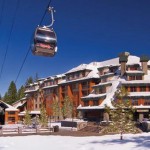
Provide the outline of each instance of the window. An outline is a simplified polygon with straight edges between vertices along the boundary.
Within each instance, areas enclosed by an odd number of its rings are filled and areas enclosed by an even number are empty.
[[[72,85],[73,90],[76,89],[78,89],[78,84],[76,83]]]
[[[131,76],[130,75],[129,80],[136,80],[136,77],[135,76]]]
[[[148,91],[150,91],[150,86],[148,86]]]
[[[9,111],[8,114],[11,115],[15,115],[15,111]]]
[[[150,99],[145,99],[144,101],[144,105],[150,105]]]
[[[130,87],[130,91],[132,92],[136,92],[136,87],[134,86],[132,87]]]
[[[87,91],[82,91],[82,96],[87,96],[89,93],[88,89]]]
[[[136,80],[142,80],[142,76],[136,76]]]
[[[93,106],[98,106],[99,105],[99,101],[98,100],[94,100],[93,102]]]
[[[82,77],[85,77],[85,72],[82,72]]]
[[[84,106],[89,106],[89,101],[85,101],[84,104]]]
[[[141,92],[145,92],[146,91],[146,87],[145,86],[141,86],[140,89]]]
[[[137,106],[138,104],[138,100],[132,100],[131,102],[133,106]]]
[[[8,117],[8,122],[15,122],[15,117]]]
[[[76,78],[79,78],[79,72],[78,72],[75,74]]]
[[[89,88],[89,83],[87,82],[82,82],[82,89],[86,89]]]

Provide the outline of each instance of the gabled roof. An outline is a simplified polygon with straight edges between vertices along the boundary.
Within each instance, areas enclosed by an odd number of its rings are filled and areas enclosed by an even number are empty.
[[[6,108],[5,111],[17,111],[19,110],[10,105],[1,100],[0,99],[0,103],[3,103],[4,104]]]

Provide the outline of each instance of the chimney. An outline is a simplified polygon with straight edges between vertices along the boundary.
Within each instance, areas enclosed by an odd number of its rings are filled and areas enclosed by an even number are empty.
[[[126,71],[126,64],[128,60],[128,56],[131,54],[128,52],[123,52],[119,54],[119,62],[121,65],[121,76],[123,76]]]
[[[140,57],[140,61],[142,66],[142,70],[145,74],[146,76],[148,73],[148,67],[147,62],[149,61],[149,57],[145,55],[144,55]]]

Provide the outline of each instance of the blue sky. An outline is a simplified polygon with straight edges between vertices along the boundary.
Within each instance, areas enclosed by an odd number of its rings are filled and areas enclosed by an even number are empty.
[[[89,63],[93,61],[101,61],[117,57],[118,53],[124,51],[128,51],[133,55],[139,56],[145,54],[150,56],[150,8],[149,10],[150,0],[74,0],[52,0],[51,5],[55,8],[56,12],[54,16],[56,20],[53,27],[57,35],[58,41],[58,53],[52,58],[34,56],[30,51],[16,84],[18,89],[23,84],[29,76],[33,76],[37,73],[40,78],[67,72],[70,69],[83,63]],[[40,22],[49,0],[19,0],[19,5],[10,41],[8,47],[8,51],[2,74],[0,80],[0,93],[3,95],[6,91],[11,81],[16,79],[18,73],[25,56],[31,43],[31,37],[33,34],[35,29]],[[3,0],[0,0],[0,21],[1,19],[0,28],[0,67],[1,67],[6,49],[13,19],[17,2],[17,0],[4,0],[3,12],[1,11]],[[50,24],[50,15],[46,14],[43,24],[44,25]]]

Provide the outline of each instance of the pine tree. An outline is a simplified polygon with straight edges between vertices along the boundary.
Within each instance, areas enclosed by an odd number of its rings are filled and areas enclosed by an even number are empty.
[[[31,117],[28,110],[26,110],[24,121],[24,124],[28,126],[31,125]]]
[[[26,81],[25,86],[26,86],[34,82],[33,78],[30,76]]]
[[[108,109],[107,107],[107,112],[108,112],[111,118],[111,122],[108,127],[106,127],[104,131],[105,133],[109,132],[116,133],[120,133],[121,140],[123,137],[123,133],[135,133],[139,132],[135,125],[135,123],[133,121],[133,114],[135,110],[134,109],[130,103],[130,101],[123,98],[129,93],[124,89],[126,88],[120,88],[116,93],[116,99],[120,98],[119,99],[119,100],[112,102],[114,109]]]
[[[7,102],[9,98],[8,97],[8,93],[6,92],[3,98],[3,102],[4,100],[7,104]]]
[[[48,125],[48,116],[47,116],[45,107],[42,105],[40,112],[40,123],[42,127],[47,127]]]
[[[22,85],[18,91],[17,96],[18,100],[24,97],[25,96],[24,91],[25,93],[25,87]]]
[[[62,113],[64,118],[71,118],[73,114],[73,102],[68,96],[64,98],[64,102],[62,108]]]
[[[15,85],[14,81],[11,81],[10,85],[9,86],[8,90],[5,94],[4,97],[4,101],[9,104],[10,104],[10,105],[16,101],[17,101],[17,92],[16,83]]]

